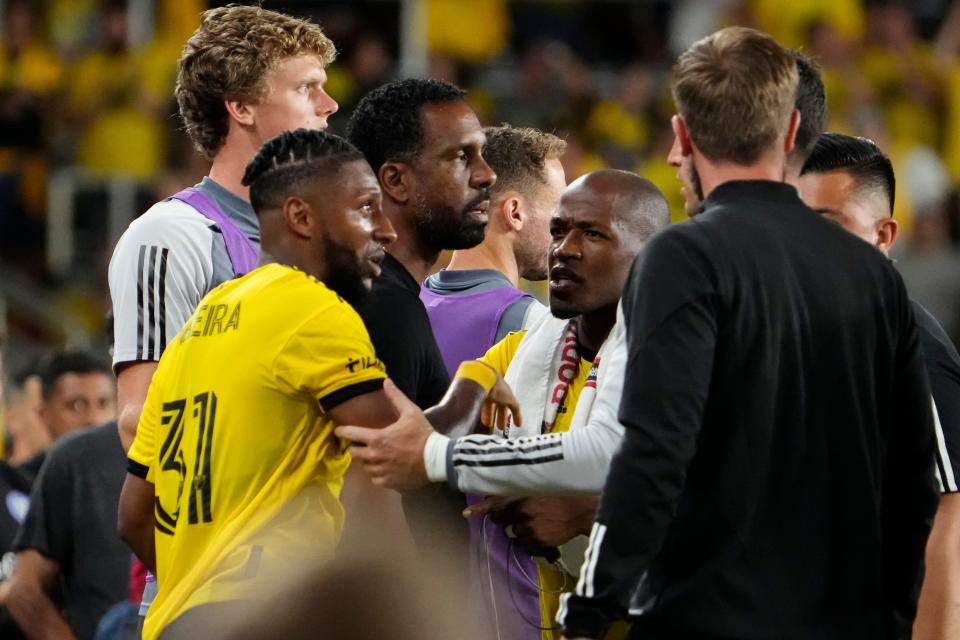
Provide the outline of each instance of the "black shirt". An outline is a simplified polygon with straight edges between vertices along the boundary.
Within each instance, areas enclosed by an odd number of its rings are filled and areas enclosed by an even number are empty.
[[[367,328],[379,359],[383,361],[388,375],[401,391],[421,408],[426,409],[439,403],[450,384],[450,378],[433,334],[428,315],[419,297],[420,286],[400,262],[386,253],[381,274],[374,282],[369,299],[360,314]],[[457,563],[464,564],[468,549],[468,527],[461,513],[466,504],[463,495],[442,484],[403,494],[403,508],[414,539],[420,549],[447,566]]]
[[[32,548],[58,564],[61,572],[67,620],[75,635],[82,640],[93,637],[98,621],[109,608],[128,597],[129,587],[131,552],[120,539],[117,530],[118,501],[125,476],[126,457],[120,443],[117,424],[112,423],[71,433],[57,440],[49,451],[31,492],[29,510],[14,545],[17,552]]]
[[[374,282],[369,299],[359,312],[366,326],[377,355],[384,364],[389,377],[405,395],[423,409],[437,404],[447,390],[450,380],[437,344],[425,309],[419,297],[420,286],[401,263],[387,253],[383,261],[381,274]]]
[[[771,181],[722,183],[706,200],[704,214],[655,235],[635,262],[623,299],[629,353],[619,417],[625,428],[625,441],[612,463],[602,498],[586,580],[567,604],[566,634],[593,636],[629,608],[636,638],[880,639],[910,633],[926,540],[937,501],[930,397],[913,313],[900,276],[876,249],[804,207],[793,187]]]
[[[960,491],[960,355],[941,325],[922,305],[913,300],[913,307],[918,327],[922,349],[936,410],[934,423],[937,437],[937,476],[941,491],[946,494]]]
[[[15,537],[20,525],[26,514],[29,503],[29,495],[31,488],[32,477],[4,461],[0,461],[0,557],[12,550]],[[0,566],[0,580],[10,577],[3,574],[3,570]]]

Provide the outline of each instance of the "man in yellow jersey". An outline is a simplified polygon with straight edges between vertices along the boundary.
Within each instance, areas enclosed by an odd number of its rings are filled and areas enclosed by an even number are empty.
[[[669,211],[663,196],[652,183],[632,173],[602,169],[578,179],[566,189],[550,222],[551,241],[548,258],[550,315],[498,342],[480,359],[504,377],[516,393],[524,419],[523,425],[510,425],[499,437],[469,436],[454,440],[431,434],[422,422],[399,423],[381,432],[376,441],[370,441],[371,431],[343,426],[337,433],[371,445],[356,453],[376,481],[400,489],[445,480],[461,491],[491,495],[586,491],[603,480],[609,457],[586,424],[593,421],[598,388],[619,387],[622,341],[607,338],[614,324],[621,293],[633,260],[649,238],[669,223]],[[572,548],[559,564],[536,563],[510,549],[512,574],[498,575],[491,615],[500,620],[503,607],[514,607],[528,627],[510,630],[509,638],[529,637],[533,631],[546,640],[560,637],[554,621],[560,592],[573,590],[579,563]],[[556,558],[556,548],[589,531],[596,513],[597,495],[573,497],[534,497],[512,502],[491,516],[484,515],[490,503],[469,508],[480,517],[492,517],[506,525],[512,544],[535,554]],[[515,585],[517,579],[535,582],[539,597],[530,598]],[[579,453],[565,444],[563,436],[580,437]]]
[[[344,524],[344,510],[339,498],[350,459],[345,442],[333,436],[334,425],[345,423],[382,427],[396,417],[396,410],[383,391],[385,371],[354,308],[378,273],[384,245],[396,238],[390,222],[381,214],[378,182],[362,155],[344,139],[320,131],[303,129],[282,134],[265,144],[247,168],[244,178],[260,222],[263,252],[259,269],[211,290],[164,353],[151,385],[129,457],[128,474],[121,498],[119,525],[122,537],[157,576],[159,592],[147,615],[143,638],[201,638],[246,607],[245,602],[331,556]],[[460,385],[451,392],[475,419],[489,391],[500,381],[495,378]],[[390,509],[397,496],[367,492],[363,499],[378,499],[376,509]]]

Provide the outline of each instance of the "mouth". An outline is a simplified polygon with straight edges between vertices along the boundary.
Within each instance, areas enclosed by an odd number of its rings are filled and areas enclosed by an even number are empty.
[[[382,265],[384,258],[384,249],[381,247],[367,257],[367,261],[370,266],[370,274],[372,278],[379,277],[382,271]]]
[[[578,274],[566,266],[561,265],[557,265],[550,269],[549,276],[549,288],[551,293],[558,293],[562,294],[573,290],[579,287],[583,282],[583,278]]]
[[[488,211],[490,202],[489,199],[485,199],[467,206],[469,206],[468,213],[472,214],[475,217],[484,220],[488,220]]]

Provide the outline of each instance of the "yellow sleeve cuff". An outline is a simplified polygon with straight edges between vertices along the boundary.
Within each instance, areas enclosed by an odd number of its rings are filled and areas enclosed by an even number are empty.
[[[455,378],[466,378],[479,384],[488,393],[497,383],[499,379],[498,373],[490,366],[478,360],[471,360],[461,363],[455,375]]]

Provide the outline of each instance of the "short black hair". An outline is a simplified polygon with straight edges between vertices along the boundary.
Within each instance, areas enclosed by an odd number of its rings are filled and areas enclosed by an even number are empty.
[[[106,361],[90,352],[81,350],[62,350],[50,354],[39,363],[36,372],[40,379],[43,399],[48,399],[57,381],[63,376],[70,373],[79,374],[102,373],[112,378],[112,370]]]
[[[324,131],[311,129],[299,129],[284,132],[266,142],[247,166],[242,181],[242,185],[250,187],[250,200],[253,208],[259,215],[265,208],[279,207],[294,189],[302,189],[304,181],[337,172],[345,162],[365,160],[363,154],[344,138]]]
[[[795,107],[800,113],[801,118],[796,135],[793,153],[802,159],[806,159],[813,150],[815,144],[824,131],[827,117],[827,110],[824,85],[821,76],[819,66],[800,51],[792,50],[797,65],[798,75],[798,83]]]
[[[360,101],[350,118],[347,129],[347,137],[363,153],[376,173],[384,163],[392,161],[407,161],[420,150],[423,136],[421,108],[428,104],[440,104],[465,100],[466,92],[455,85],[445,81],[426,79],[404,79],[385,84],[371,91]]]
[[[817,142],[811,154],[807,159],[801,171],[801,175],[809,173],[823,173],[835,171],[845,171],[855,179],[861,189],[880,190],[887,197],[891,216],[894,208],[896,183],[893,168],[889,159],[872,140],[861,137],[856,137],[832,132],[823,134]]]

